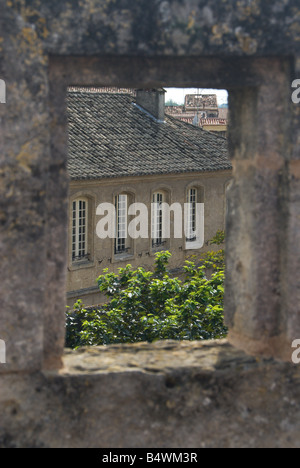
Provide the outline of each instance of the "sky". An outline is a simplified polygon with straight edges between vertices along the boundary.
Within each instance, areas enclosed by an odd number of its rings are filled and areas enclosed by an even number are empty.
[[[220,105],[228,102],[228,92],[225,90],[194,88],[164,88],[167,92],[165,96],[166,102],[171,99],[179,104],[184,104],[184,96],[187,94],[217,94],[218,105]]]

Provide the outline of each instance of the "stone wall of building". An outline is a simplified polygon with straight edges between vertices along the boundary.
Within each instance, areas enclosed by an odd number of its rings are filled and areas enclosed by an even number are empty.
[[[156,252],[163,250],[169,250],[172,254],[169,265],[170,270],[178,270],[182,268],[185,260],[195,254],[199,257],[209,250],[214,248],[208,244],[215,235],[217,231],[225,229],[225,221],[226,199],[225,194],[226,188],[231,178],[231,171],[219,171],[209,173],[148,176],[130,178],[87,181],[72,181],[70,185],[69,232],[68,279],[67,278],[68,305],[73,305],[76,299],[82,299],[86,305],[93,305],[98,303],[101,298],[95,295],[97,290],[96,280],[105,267],[114,272],[130,263],[135,268],[140,266],[149,269],[153,268]],[[115,255],[114,248],[114,239],[100,239],[96,232],[96,225],[102,217],[96,215],[96,209],[100,203],[109,203],[115,206],[115,197],[121,193],[131,194],[131,203],[142,203],[148,209],[148,238],[132,240],[130,251],[125,255]],[[174,223],[179,220],[171,212],[170,223],[170,239],[166,239],[164,244],[158,248],[152,248],[151,227],[151,207],[153,192],[162,192],[165,198],[164,202],[170,206],[174,203],[179,203],[182,208],[182,238],[174,238]],[[204,197],[201,201],[204,205],[204,246],[200,249],[187,249],[184,231],[184,206],[187,202],[187,192],[191,186],[203,191]],[[90,213],[89,218],[89,258],[84,262],[73,262],[71,249],[72,229],[72,201],[81,197],[86,197],[90,200],[89,209]],[[93,294],[90,298],[86,294]],[[86,291],[76,292],[80,290],[88,290]]]

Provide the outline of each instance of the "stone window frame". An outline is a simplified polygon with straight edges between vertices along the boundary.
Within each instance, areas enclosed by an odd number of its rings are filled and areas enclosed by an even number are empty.
[[[151,224],[152,242],[152,248],[162,248],[165,243],[163,236],[163,229],[164,221],[163,217],[162,204],[166,203],[164,191],[160,190],[161,191],[155,191],[152,196],[151,208],[152,218]]]
[[[71,243],[72,261],[74,263],[79,262],[86,261],[89,256],[89,244],[88,240],[89,230],[89,206],[88,199],[84,197],[80,197],[72,201],[72,239]]]
[[[127,252],[121,253],[117,253],[115,247],[116,239],[112,239],[111,248],[111,252],[112,264],[116,263],[127,262],[133,259],[135,259],[136,255],[136,245],[134,239],[127,238],[127,246],[130,250]],[[112,202],[115,207],[116,199],[119,195],[127,195],[127,211],[131,204],[136,203],[136,190],[129,186],[122,186],[122,187],[113,191],[112,196]],[[127,213],[127,230],[130,221],[130,217]],[[117,209],[116,214],[117,216]]]
[[[198,181],[192,181],[186,186],[185,193],[185,203],[188,203],[188,195],[190,190],[195,189],[196,189],[196,203],[205,203],[205,186]],[[185,237],[185,250],[201,250],[202,247],[197,246],[197,243],[189,240]],[[205,237],[205,226],[204,228],[204,239]],[[187,222],[186,218],[183,222]],[[205,213],[204,211],[204,215],[205,217]],[[187,227],[186,230],[187,232]],[[197,240],[196,238],[195,241]]]
[[[187,221],[188,227],[187,225],[186,243],[193,242],[196,240],[196,237],[191,238],[191,235],[195,233],[197,229],[196,220],[196,205],[198,201],[199,192],[197,187],[193,187],[187,190],[187,203],[193,206],[189,206],[189,210],[187,216],[188,220]]]
[[[170,205],[174,202],[173,197],[173,189],[169,185],[163,184],[156,184],[156,186],[152,189],[150,194],[149,225],[149,249],[151,257],[156,255],[156,253],[164,250],[168,250],[172,248],[173,243],[172,228],[171,231],[170,239],[164,239],[165,243],[161,246],[156,246],[158,247],[153,246],[152,231],[152,211],[153,195],[156,193],[162,193],[164,198],[163,197],[163,202]],[[172,213],[171,215],[171,224],[172,222]]]
[[[283,298],[274,294],[274,289],[280,289],[283,295],[288,290],[279,274],[283,260],[288,255],[281,237],[287,236],[288,220],[289,209],[284,206],[287,202],[283,194],[279,203],[280,209],[278,214],[278,202],[279,178],[287,177],[290,148],[280,135],[288,136],[286,130],[290,125],[292,117],[290,93],[292,70],[292,60],[288,57],[156,57],[103,57],[49,56],[49,92],[51,164],[53,178],[58,189],[49,206],[48,253],[49,275],[61,278],[62,264],[61,258],[64,258],[65,230],[61,229],[62,243],[56,238],[54,247],[53,240],[57,225],[53,220],[59,210],[58,220],[66,217],[65,202],[68,191],[68,176],[62,168],[66,165],[67,147],[66,97],[68,86],[109,86],[140,88],[175,87],[191,87],[228,89],[229,93],[230,118],[228,140],[230,154],[233,164],[234,182],[229,195],[229,206],[236,208],[226,220],[227,236],[226,240],[227,262],[225,309],[226,324],[229,328],[229,339],[232,344],[256,355],[271,355],[285,359],[290,358],[291,335],[287,315],[283,315],[282,304]],[[60,367],[64,344],[64,314],[57,310],[56,304],[65,303],[65,286],[62,281],[61,288],[53,288],[54,300],[45,308],[44,324],[56,322],[56,327],[45,328],[43,345],[44,349],[44,368]],[[237,239],[249,238],[247,256],[252,258],[251,262],[247,261],[245,250]],[[243,182],[248,188],[246,197],[241,190]],[[259,238],[256,230],[248,229],[259,224]],[[246,222],[242,216],[246,209],[249,215]],[[259,220],[256,216],[257,208],[261,208]],[[261,190],[255,190],[259,179]],[[269,232],[274,232],[272,238],[266,238]],[[241,231],[237,236],[237,225]],[[249,289],[245,295],[245,286]]]
[[[126,245],[128,225],[128,206],[129,198],[126,193],[119,193],[115,198],[116,222],[116,227],[115,250],[115,255],[122,253],[128,248]],[[123,235],[120,234],[122,231]]]
[[[69,196],[69,215],[68,238],[68,268],[70,272],[75,270],[94,267],[95,263],[95,218],[96,202],[96,198],[94,194],[87,190],[78,190]],[[72,230],[72,207],[73,201],[80,200],[86,200],[88,204],[87,207],[88,229],[87,234],[88,254],[88,258],[81,260],[77,261],[73,261],[72,256],[72,244],[71,240]]]

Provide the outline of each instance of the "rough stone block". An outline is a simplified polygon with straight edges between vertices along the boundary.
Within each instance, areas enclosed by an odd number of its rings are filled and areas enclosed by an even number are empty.
[[[225,341],[213,342],[184,343],[167,341],[150,344],[124,345],[87,349],[67,353],[64,358],[64,368],[59,372],[36,373],[23,376],[13,375],[1,377],[0,402],[1,419],[0,430],[0,447],[94,448],[286,448],[299,448],[300,426],[298,400],[300,376],[299,366],[267,360],[252,358],[234,348]]]

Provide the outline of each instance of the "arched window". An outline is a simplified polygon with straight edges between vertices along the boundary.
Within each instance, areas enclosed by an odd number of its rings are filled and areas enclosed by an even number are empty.
[[[128,225],[128,194],[120,194],[115,197],[116,217],[116,227],[115,250],[115,254],[121,254],[128,251],[130,248],[127,241]]]
[[[72,262],[83,260],[88,258],[88,200],[85,198],[81,198],[73,201],[72,204]]]
[[[187,191],[187,202],[185,206],[185,224],[186,246],[187,249],[198,249],[202,247],[204,242],[204,191],[202,187],[192,186]]]
[[[187,218],[188,216],[187,223],[187,227],[186,238],[187,242],[194,242],[196,239],[196,215],[197,193],[197,188],[192,188],[188,190],[187,198],[188,210]]]
[[[163,212],[164,194],[161,192],[154,192],[152,198],[152,247],[159,247],[164,244],[163,233]]]

